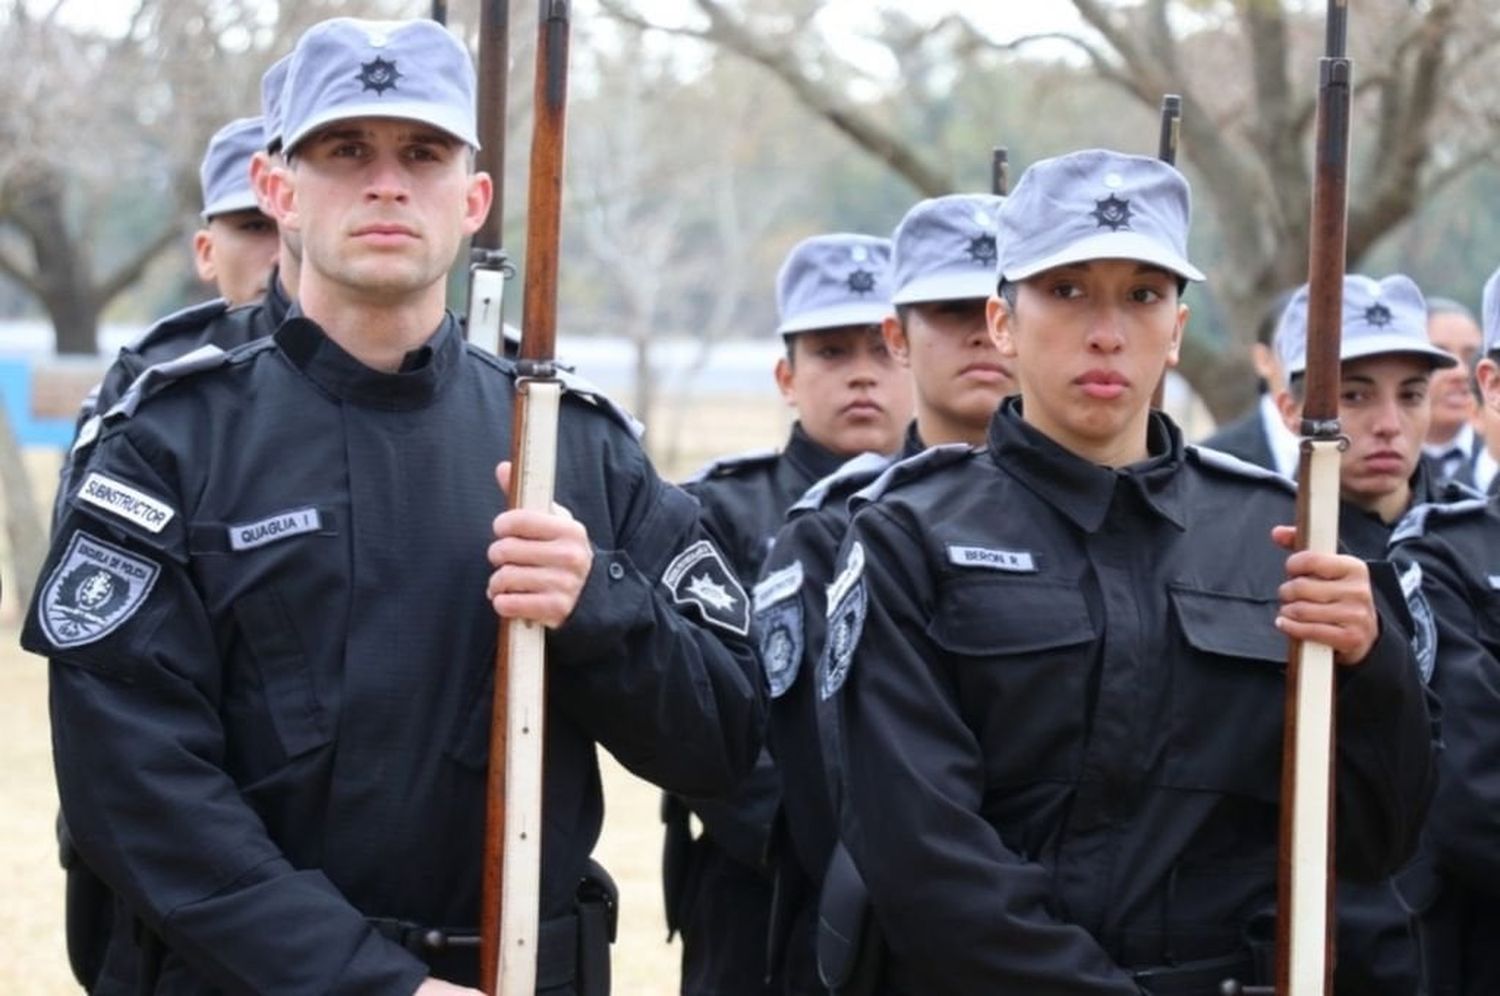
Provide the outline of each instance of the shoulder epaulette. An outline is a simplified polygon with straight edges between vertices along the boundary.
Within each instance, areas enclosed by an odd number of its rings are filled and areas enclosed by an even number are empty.
[[[616,402],[590,381],[560,363],[557,368],[557,375],[563,386],[564,391],[606,411],[627,428],[638,441],[644,436],[645,426],[623,407]]]
[[[1445,504],[1453,504],[1476,500],[1484,501],[1486,496],[1476,488],[1461,481],[1455,480],[1449,480],[1438,487],[1438,502]]]
[[[1388,545],[1392,546],[1401,541],[1420,537],[1425,534],[1429,518],[1453,519],[1484,511],[1490,500],[1482,497],[1453,502],[1420,503],[1407,511],[1391,534]]]
[[[132,352],[140,352],[159,342],[183,331],[200,329],[232,309],[224,298],[216,298],[211,300],[187,307],[161,318],[125,347]]]
[[[832,473],[814,483],[788,511],[788,515],[820,509],[834,493],[856,491],[866,486],[891,465],[893,458],[879,453],[865,452],[848,460]]]
[[[209,343],[174,359],[147,367],[132,383],[123,395],[103,416],[105,422],[132,417],[143,400],[159,391],[164,386],[197,373],[226,365],[232,357],[248,350],[242,348],[231,353]],[[251,348],[260,345],[252,343]]]
[[[951,443],[932,446],[921,452],[890,464],[873,482],[856,493],[851,499],[851,506],[875,501],[893,488],[931,473],[940,468],[955,464],[981,451],[981,448],[964,443]]]
[[[1188,456],[1204,467],[1242,478],[1255,480],[1274,484],[1289,493],[1295,494],[1296,488],[1295,483],[1273,471],[1219,450],[1195,444],[1191,444],[1185,447]]]
[[[689,477],[684,484],[695,484],[709,479],[733,475],[773,463],[779,458],[779,451],[775,449],[760,449],[722,457],[711,462]]]

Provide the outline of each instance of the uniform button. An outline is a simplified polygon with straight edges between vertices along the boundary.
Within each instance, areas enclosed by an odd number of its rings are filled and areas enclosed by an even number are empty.
[[[622,564],[613,561],[609,566],[608,571],[609,577],[613,580],[618,581],[623,579],[625,575],[625,570]]]

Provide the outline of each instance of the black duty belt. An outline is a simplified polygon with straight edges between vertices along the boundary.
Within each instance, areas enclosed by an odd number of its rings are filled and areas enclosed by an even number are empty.
[[[437,977],[473,978],[477,968],[480,935],[476,929],[433,927],[404,920],[371,917],[366,919],[380,935],[400,945],[427,962]],[[576,979],[577,971],[579,917],[571,914],[542,921],[539,926],[536,987],[540,990],[569,985]]]
[[[1225,992],[1242,992],[1244,987],[1256,981],[1256,964],[1251,954],[1247,952],[1169,966],[1155,967],[1132,972],[1133,981],[1152,996],[1200,996]]]

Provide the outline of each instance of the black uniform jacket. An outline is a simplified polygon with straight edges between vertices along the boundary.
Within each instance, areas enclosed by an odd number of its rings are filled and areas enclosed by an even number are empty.
[[[794,426],[784,450],[729,458],[710,465],[683,486],[702,504],[704,525],[724,551],[738,577],[748,587],[757,579],[788,508],[815,483],[839,467],[844,459],[815,443],[798,424]],[[768,756],[763,756],[752,773],[729,798],[688,800],[712,839],[738,862],[757,869],[763,865],[771,827],[780,797],[779,777]]]
[[[1294,497],[1285,481],[1219,454],[1184,447],[1175,424],[1153,413],[1148,460],[1119,470],[1088,464],[1025,424],[1013,399],[996,414],[987,448],[926,454],[899,466],[875,501],[856,512],[829,593],[829,633],[820,669],[820,694],[835,697],[845,790],[842,830],[893,953],[889,971],[901,990],[916,993],[1137,993],[1131,970],[1226,956],[1242,949],[1248,925],[1274,907],[1286,644],[1274,625],[1286,556],[1268,537],[1272,526],[1294,521]],[[1337,857],[1341,874],[1364,879],[1387,874],[1412,852],[1432,779],[1428,712],[1407,635],[1382,606],[1381,635],[1367,659],[1339,676]]]
[[[1500,814],[1500,504],[1492,499],[1416,508],[1393,538],[1392,558],[1402,565],[1416,564],[1420,571],[1406,576],[1420,583],[1437,639],[1430,683],[1440,702],[1443,748],[1438,757],[1438,785],[1428,822],[1424,851],[1431,850],[1437,866],[1439,895],[1417,900],[1424,908],[1424,949],[1433,966],[1432,992],[1444,996],[1476,996],[1500,991]]]
[[[427,969],[412,953],[372,931],[366,916],[462,929],[476,926],[496,618],[485,594],[493,518],[504,505],[493,469],[509,452],[514,390],[512,366],[464,344],[451,315],[397,373],[373,372],[342,351],[313,322],[293,316],[274,335],[118,408],[79,473],[23,633],[24,646],[50,657],[54,748],[63,811],[82,854],[167,948],[158,992],[411,993]],[[682,793],[724,791],[748,770],[758,751],[765,704],[748,630],[748,601],[699,527],[696,504],[656,476],[625,423],[591,400],[569,393],[561,409],[557,500],[586,526],[596,554],[574,614],[549,636],[541,916],[566,915],[603,816],[595,743],[636,773]],[[100,992],[134,991],[130,967],[106,965]]]

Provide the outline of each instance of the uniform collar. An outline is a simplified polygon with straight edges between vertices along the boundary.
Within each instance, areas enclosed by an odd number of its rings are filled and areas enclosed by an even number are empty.
[[[918,428],[917,420],[913,418],[909,424],[904,437],[903,445],[897,455],[897,459],[905,459],[925,451],[928,447],[921,437]]]
[[[294,304],[287,320],[281,324],[274,336],[280,350],[290,363],[326,392],[342,400],[368,407],[392,410],[412,410],[428,405],[453,376],[463,351],[463,343],[452,313],[446,312],[434,335],[422,346],[407,353],[398,372],[389,373],[371,369],[341,348],[313,321],[303,316]]]
[[[267,316],[270,320],[273,328],[279,326],[291,312],[293,302],[283,286],[279,264],[274,264],[268,279],[267,290],[262,303]]]
[[[1148,425],[1148,459],[1118,469],[1094,464],[1069,451],[1023,420],[1020,397],[1006,398],[991,421],[987,448],[995,462],[1048,504],[1052,505],[1085,532],[1094,533],[1103,525],[1118,486],[1134,490],[1144,504],[1180,530],[1185,528],[1186,520],[1181,468],[1184,454],[1182,435],[1177,426],[1163,413],[1152,411]]]
[[[787,461],[810,482],[820,480],[837,470],[848,459],[827,449],[815,442],[808,436],[799,423],[795,423],[781,458]]]

